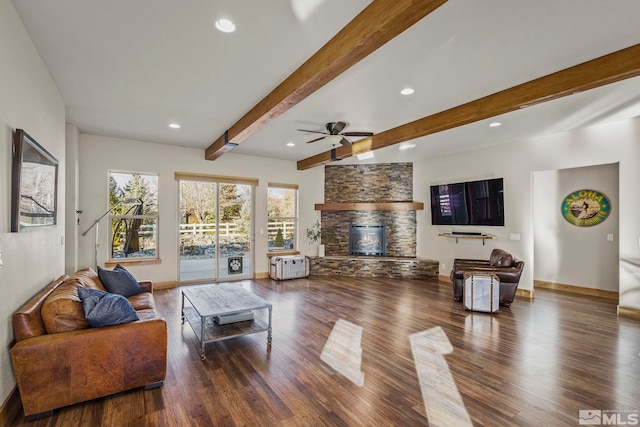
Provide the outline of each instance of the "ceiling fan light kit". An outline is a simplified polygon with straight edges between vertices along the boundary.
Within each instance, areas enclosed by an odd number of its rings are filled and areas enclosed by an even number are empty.
[[[341,135],[329,135],[323,138],[333,145],[335,145],[340,144],[343,138]]]
[[[346,122],[339,121],[337,122],[329,122],[325,124],[326,131],[320,131],[301,129],[297,129],[298,131],[323,134],[326,135],[306,142],[311,143],[325,139],[333,145],[341,144],[345,146],[350,146],[351,142],[345,137],[350,137],[354,136],[359,137],[365,137],[372,136],[373,132],[341,132],[347,126]]]

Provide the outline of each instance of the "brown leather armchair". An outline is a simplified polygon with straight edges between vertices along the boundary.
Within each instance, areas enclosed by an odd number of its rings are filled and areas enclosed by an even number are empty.
[[[461,301],[463,297],[464,280],[463,276],[465,272],[473,271],[486,273],[488,272],[496,274],[500,281],[500,305],[508,307],[513,302],[518,284],[524,267],[524,261],[516,259],[509,253],[501,249],[493,249],[490,256],[489,260],[469,259],[455,259],[450,275],[453,286],[454,300]]]

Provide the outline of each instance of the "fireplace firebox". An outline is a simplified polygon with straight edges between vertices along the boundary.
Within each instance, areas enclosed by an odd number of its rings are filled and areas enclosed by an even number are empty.
[[[350,224],[349,229],[349,255],[358,256],[386,256],[386,228],[385,224]]]

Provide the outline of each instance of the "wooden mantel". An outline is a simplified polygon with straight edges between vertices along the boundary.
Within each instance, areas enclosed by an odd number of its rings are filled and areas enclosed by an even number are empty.
[[[354,202],[352,203],[331,203],[315,204],[315,210],[321,210],[319,211],[330,210],[340,211],[351,210],[378,210],[395,211],[418,210],[424,210],[424,203],[420,202],[385,202],[377,203],[373,202],[369,203],[365,202]]]

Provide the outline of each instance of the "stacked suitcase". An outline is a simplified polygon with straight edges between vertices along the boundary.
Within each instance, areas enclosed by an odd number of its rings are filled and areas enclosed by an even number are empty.
[[[270,266],[270,278],[274,280],[283,280],[308,277],[309,273],[309,259],[303,255],[290,255],[288,256],[275,256],[271,257]]]
[[[499,279],[496,274],[489,273],[467,272],[463,275],[464,284],[463,299],[465,308],[469,310],[492,313],[497,312],[499,308]]]

